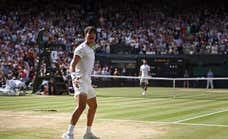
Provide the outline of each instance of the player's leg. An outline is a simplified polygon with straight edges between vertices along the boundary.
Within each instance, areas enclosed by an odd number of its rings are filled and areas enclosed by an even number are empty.
[[[143,90],[142,95],[145,95],[145,91],[144,87],[145,89],[145,84],[143,80],[141,80],[140,83],[140,85],[142,89]]]
[[[94,135],[91,130],[91,126],[92,127],[96,112],[97,108],[97,104],[96,93],[94,89],[93,90],[92,86],[89,86],[90,90],[89,88],[88,97],[87,104],[89,107],[87,115],[87,126],[86,131],[83,137],[85,139],[100,139]]]
[[[207,90],[209,87],[209,80],[207,80]]]
[[[89,107],[87,117],[87,126],[90,127],[91,127],[94,119],[97,107],[97,102],[96,97],[90,99],[89,100],[88,98],[87,103]]]
[[[71,120],[71,124],[74,125],[76,124],[80,116],[85,109],[86,107],[87,97],[86,93],[82,93],[78,95],[77,98],[78,104],[72,115]]]
[[[186,80],[185,79],[183,87],[185,88],[189,88],[189,82],[190,81]]]
[[[213,81],[214,80],[210,80],[211,88],[212,90],[214,88]]]
[[[81,93],[76,97],[77,99],[78,104],[73,113],[71,117],[71,119],[70,124],[66,133],[64,134],[63,134],[62,138],[65,139],[73,139],[74,128],[80,117],[85,108],[86,108],[87,96],[85,93]]]
[[[145,81],[144,85],[145,83],[144,87],[145,95],[147,95],[148,82],[149,81]]]
[[[148,85],[149,84],[145,83],[145,88],[144,86],[145,93],[147,91]]]
[[[142,94],[143,96],[147,94],[147,87],[148,85],[146,81],[144,80],[141,84],[141,86],[143,90]]]

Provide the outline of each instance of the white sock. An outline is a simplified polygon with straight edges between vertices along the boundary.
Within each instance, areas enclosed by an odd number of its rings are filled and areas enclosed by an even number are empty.
[[[74,129],[75,125],[70,124],[67,131],[68,134],[73,134],[74,133]]]
[[[87,126],[86,131],[86,133],[91,133],[91,126]]]

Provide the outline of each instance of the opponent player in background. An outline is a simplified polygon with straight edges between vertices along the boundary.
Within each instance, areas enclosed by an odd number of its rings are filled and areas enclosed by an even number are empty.
[[[66,133],[63,134],[62,138],[65,139],[73,139],[74,133],[74,128],[78,121],[82,113],[85,109],[87,104],[89,107],[87,115],[87,126],[83,139],[100,139],[94,135],[91,130],[97,107],[97,103],[95,90],[94,89],[91,84],[91,73],[93,69],[94,65],[95,56],[94,51],[93,49],[95,45],[96,35],[96,29],[91,26],[87,26],[84,31],[85,37],[85,41],[81,44],[75,49],[73,58],[70,64],[70,70],[73,83],[74,90],[77,103],[77,107],[73,113],[71,119],[70,124]]]
[[[140,67],[140,74],[139,72],[140,78],[140,85],[143,89],[142,95],[145,96],[143,95],[147,95],[147,88],[149,83],[147,78],[146,80],[145,77],[149,77],[150,75],[150,66],[148,65],[146,60],[144,58],[143,63]]]

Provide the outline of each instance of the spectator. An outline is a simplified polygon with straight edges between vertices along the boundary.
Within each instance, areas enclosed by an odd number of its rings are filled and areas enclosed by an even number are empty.
[[[214,87],[213,83],[213,79],[207,79],[207,88],[208,90],[210,86],[212,90]],[[213,78],[214,76],[214,74],[210,68],[207,74],[207,78]]]
[[[54,5],[49,2],[41,2],[34,0],[26,3],[23,8],[19,5],[25,3],[15,3],[15,7],[10,9],[8,5],[1,5],[3,10],[0,13],[0,58],[2,63],[1,67],[2,71],[1,75],[5,80],[15,78],[20,79],[21,75],[27,83],[31,82],[37,65],[39,48],[36,41],[38,33],[42,28],[48,28],[44,40],[54,44],[64,44],[67,51],[57,50],[59,59],[58,62],[65,66],[60,67],[63,72],[65,67],[69,67],[69,61],[72,55],[72,49],[84,40],[81,28],[89,24],[90,17],[94,18],[97,27],[98,47],[98,53],[113,54],[111,53],[134,54],[157,55],[171,54],[169,55],[186,54],[215,54],[228,54],[228,29],[227,27],[228,17],[227,13],[223,7],[223,5],[216,8],[212,8],[206,5],[199,5],[192,8],[192,6],[180,8],[179,10],[173,8],[174,15],[167,14],[162,8],[155,7],[152,1],[145,2],[140,4],[121,2],[121,5],[111,1],[103,2],[96,1],[98,12],[92,11],[91,16],[84,16],[86,13],[82,6],[77,4],[72,5],[66,2],[60,2]],[[45,74],[45,65],[42,70]],[[102,72],[100,67],[98,73]],[[33,5],[38,5],[35,9]]]
[[[189,88],[189,80],[184,80],[184,86],[183,84],[184,88]],[[185,70],[184,74],[184,78],[189,78],[189,75],[188,70]]]

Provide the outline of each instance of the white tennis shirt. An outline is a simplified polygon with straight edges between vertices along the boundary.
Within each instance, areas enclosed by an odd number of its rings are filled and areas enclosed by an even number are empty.
[[[83,77],[87,78],[91,76],[92,71],[94,67],[95,55],[94,50],[90,47],[84,42],[82,43],[75,49],[74,54],[74,55],[78,55],[81,59],[77,65],[76,66],[75,70],[76,74],[78,77],[82,77],[83,79]]]
[[[149,75],[150,69],[149,65],[145,64],[144,64],[140,66],[141,76],[142,77],[148,77]]]

